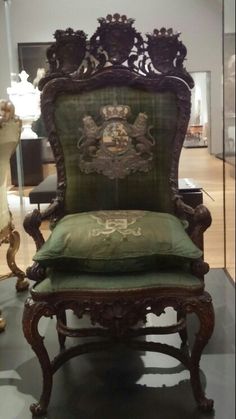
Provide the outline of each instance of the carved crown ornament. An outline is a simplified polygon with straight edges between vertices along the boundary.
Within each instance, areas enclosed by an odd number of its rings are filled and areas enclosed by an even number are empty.
[[[152,168],[154,156],[152,151],[155,141],[150,133],[151,126],[148,125],[148,118],[146,114],[140,112],[132,125],[127,120],[131,113],[129,106],[123,105],[108,105],[101,107],[100,112],[103,121],[100,126],[97,125],[92,116],[88,115],[84,116],[83,123],[82,135],[78,142],[79,154],[79,166],[81,171],[87,174],[95,172],[106,176],[110,179],[120,178],[121,179],[132,173],[139,172],[147,172]]]
[[[95,73],[109,66],[118,67],[125,67],[136,73],[153,77],[162,74],[180,78],[182,79],[192,88],[194,84],[193,80],[183,65],[187,53],[187,49],[179,39],[180,33],[174,33],[173,29],[160,28],[160,30],[154,29],[153,33],[147,34],[144,38],[133,26],[135,20],[116,13],[113,15],[109,14],[104,18],[98,18],[99,25],[100,25],[88,41],[87,36],[82,30],[74,31],[71,27],[64,30],[57,30],[54,35],[56,41],[47,49],[47,57],[49,65],[49,70],[44,78],[40,80],[39,86],[41,89],[48,80],[60,76],[64,77],[65,75],[76,79],[85,79],[92,76]]]

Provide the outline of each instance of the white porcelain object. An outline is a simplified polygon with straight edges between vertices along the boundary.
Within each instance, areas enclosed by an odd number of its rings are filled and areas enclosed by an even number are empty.
[[[29,75],[23,70],[19,75],[20,79],[20,82],[12,82],[11,87],[7,88],[7,92],[11,101],[12,101],[15,107],[15,114],[21,118],[22,122],[22,126],[21,139],[30,139],[37,138],[37,134],[32,130],[31,126],[33,121],[37,120],[40,115],[40,93],[37,87],[35,88],[32,83],[28,82]]]

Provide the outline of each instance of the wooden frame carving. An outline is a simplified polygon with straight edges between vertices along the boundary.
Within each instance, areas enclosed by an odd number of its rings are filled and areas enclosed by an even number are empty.
[[[200,210],[194,210],[189,208],[184,204],[179,195],[177,182],[179,158],[189,121],[191,105],[190,100],[190,90],[193,85],[193,80],[183,65],[188,50],[179,39],[180,33],[174,33],[172,29],[161,28],[161,30],[154,29],[153,34],[148,34],[146,39],[133,27],[134,19],[129,19],[124,15],[114,14],[98,20],[100,25],[90,39],[86,41],[87,36],[82,30],[75,31],[70,28],[55,32],[56,42],[49,47],[47,54],[49,65],[49,70],[44,78],[40,80],[39,87],[43,90],[41,103],[42,111],[50,142],[56,161],[58,180],[57,204],[58,208],[57,215],[63,216],[64,199],[66,183],[64,162],[61,147],[56,134],[56,129],[53,117],[54,100],[62,93],[77,93],[92,90],[104,86],[121,86],[125,85],[152,91],[163,91],[170,90],[175,92],[178,101],[179,119],[173,146],[171,172],[169,181],[173,200],[176,204],[176,215],[187,218],[190,223],[190,233],[194,242],[201,247],[198,232],[211,224],[210,212],[202,206]],[[37,240],[39,233],[33,227],[35,218],[34,214],[30,227],[32,238],[35,234],[36,247],[38,247]],[[196,214],[201,210],[201,224]],[[203,266],[201,276],[205,273],[207,266]],[[25,223],[29,225],[29,217]],[[201,270],[198,266],[198,275]],[[204,228],[202,222],[205,218]],[[46,218],[46,213],[42,216]]]
[[[197,291],[192,291],[186,288],[145,288],[141,290],[116,291],[81,290],[65,291],[42,294],[32,289],[30,298],[26,301],[23,320],[23,325],[25,336],[37,355],[43,371],[43,390],[39,403],[32,405],[31,409],[34,414],[41,415],[45,413],[50,399],[53,375],[62,364],[71,358],[82,353],[110,348],[119,340],[137,350],[149,350],[168,354],[178,359],[189,369],[194,396],[200,408],[206,411],[212,410],[213,401],[206,398],[200,382],[199,373],[199,363],[202,351],[213,332],[214,324],[214,313],[211,298],[204,290],[203,276],[209,269],[208,264],[199,258],[192,266],[193,273],[202,280]],[[190,116],[190,90],[194,82],[183,65],[187,50],[179,39],[179,33],[174,33],[172,29],[155,30],[145,38],[133,27],[134,19],[129,19],[124,15],[115,14],[99,19],[100,25],[88,42],[83,31],[74,31],[70,28],[55,33],[56,42],[50,47],[47,53],[50,68],[44,79],[40,79],[40,88],[43,89],[41,100],[42,112],[55,158],[58,178],[57,197],[47,210],[41,213],[36,209],[24,219],[24,228],[33,238],[38,249],[43,245],[44,239],[40,231],[40,223],[47,218],[54,222],[65,215],[64,205],[66,185],[66,173],[62,150],[57,135],[54,117],[54,105],[58,96],[63,94],[88,92],[106,86],[130,86],[138,89],[155,92],[171,91],[175,93],[177,99],[178,117],[176,133],[173,143],[171,166],[169,182],[176,215],[189,221],[188,231],[193,241],[200,247],[202,246],[201,235],[211,224],[210,212],[201,204],[195,210],[184,204],[178,192],[178,169],[179,159]],[[57,329],[61,352],[51,361],[38,330],[38,323],[42,316],[57,318]],[[133,328],[140,321],[145,323],[147,314],[151,312],[158,316],[164,311],[166,307],[172,307],[177,313],[177,324],[163,328]],[[158,343],[138,341],[138,336],[159,333],[179,333],[182,341],[181,349]],[[89,314],[92,322],[96,327],[89,329],[72,329],[66,326],[66,313],[67,309],[72,309],[79,319],[85,314]],[[186,315],[193,312],[200,320],[200,326],[191,352],[187,347]],[[105,339],[65,349],[65,339],[71,336],[98,336]],[[45,270],[35,263],[26,271],[29,278],[40,281],[46,276]],[[118,176],[124,175],[118,171]]]

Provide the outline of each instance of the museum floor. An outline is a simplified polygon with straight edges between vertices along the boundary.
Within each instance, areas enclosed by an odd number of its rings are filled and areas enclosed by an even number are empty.
[[[122,419],[201,419],[209,417],[217,419],[234,419],[235,369],[235,342],[234,338],[235,316],[234,286],[221,268],[224,264],[223,187],[222,161],[210,155],[206,149],[183,150],[180,177],[193,178],[204,188],[204,202],[213,214],[213,224],[205,236],[205,258],[212,268],[206,278],[206,289],[212,294],[216,316],[216,325],[214,334],[204,353],[201,363],[203,381],[206,385],[207,395],[215,400],[215,412],[211,415],[205,415],[196,409],[191,391],[188,372],[181,369],[177,362],[168,357],[151,353],[135,353],[131,355],[120,348],[116,354],[84,355],[68,363],[56,374],[51,402],[46,419]],[[37,400],[41,390],[41,374],[37,359],[23,337],[21,325],[23,306],[28,293],[16,294],[14,289],[15,279],[9,279],[1,282],[0,305],[7,322],[6,331],[0,335],[0,419],[30,419],[29,404]],[[14,218],[14,222],[21,235],[21,246],[16,258],[18,264],[23,270],[30,264],[35,250],[32,239],[23,232],[22,223],[26,212],[35,208],[28,200],[29,189],[25,189],[22,208],[18,192],[14,187],[9,192],[9,204]],[[54,321],[45,319],[40,326],[52,353],[57,346],[54,329]],[[0,262],[1,274],[8,270],[5,261],[6,245],[1,245],[0,250]],[[235,229],[231,224],[229,236],[232,244],[231,266],[234,273],[234,241]],[[233,187],[228,190],[231,204],[230,211],[234,213]],[[44,223],[42,228],[45,238],[49,235],[48,224]],[[179,345],[179,338],[172,335],[171,342]],[[191,316],[190,323],[195,325],[195,319]],[[156,319],[150,317],[149,321],[152,325]],[[168,312],[170,320],[173,314]],[[71,322],[76,321],[72,315]]]
[[[213,221],[211,226],[206,232],[204,236],[205,254],[205,258],[212,268],[220,268],[224,266],[224,229],[223,206],[223,164],[221,160],[210,154],[206,148],[193,149],[183,149],[181,155],[180,164],[179,177],[184,178],[191,178],[201,186],[203,191],[203,202],[211,212]],[[28,187],[24,189],[23,204],[21,208],[18,188],[13,188],[9,186],[8,198],[10,208],[13,214],[14,223],[21,236],[21,245],[18,253],[16,259],[19,265],[23,270],[31,263],[33,254],[35,253],[35,246],[32,239],[24,232],[22,225],[25,214],[38,206],[30,205],[28,196],[32,188]],[[235,274],[235,226],[234,222],[235,204],[235,190],[234,177],[229,173],[227,177],[227,202],[226,211],[227,219],[231,221],[226,223],[227,243],[227,268],[233,278]],[[0,263],[1,271],[7,270],[7,264],[4,265],[5,261],[6,246],[0,246]],[[55,165],[44,165],[45,176],[55,172]],[[45,238],[49,235],[48,224],[44,222],[42,229]],[[227,165],[225,171],[230,172],[233,166]],[[40,206],[42,210],[47,207],[47,203]]]
[[[212,294],[216,316],[216,325],[214,333],[203,354],[201,362],[202,378],[208,397],[215,399],[215,411],[210,415],[203,414],[196,407],[191,391],[188,372],[182,369],[176,360],[160,354],[148,353],[129,353],[120,347],[115,354],[108,353],[84,355],[68,362],[55,376],[51,401],[46,418],[55,419],[160,419],[202,419],[207,418],[234,419],[235,377],[234,305],[234,286],[221,269],[212,269],[206,277],[206,289]],[[21,327],[22,310],[27,293],[16,295],[14,288],[14,279],[1,283],[1,305],[7,321],[7,329],[0,337],[0,419],[30,419],[29,405],[38,399],[41,389],[41,374],[38,362],[33,352],[24,339]],[[45,319],[40,326],[41,332],[46,337],[46,341],[51,353],[58,348],[54,325],[54,320]],[[178,335],[172,335],[171,342],[179,346]],[[196,318],[190,317],[190,324],[197,330]],[[161,336],[161,341],[171,343],[169,338]],[[152,316],[148,321],[152,326],[156,320]],[[170,321],[173,314],[170,310],[168,316]],[[72,315],[71,321],[76,322]]]

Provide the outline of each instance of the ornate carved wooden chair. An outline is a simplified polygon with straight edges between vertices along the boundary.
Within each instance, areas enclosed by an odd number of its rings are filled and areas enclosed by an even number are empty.
[[[20,137],[21,127],[21,123],[19,119],[14,116],[14,106],[9,102],[2,100],[0,102],[0,246],[4,243],[10,243],[6,255],[7,264],[12,272],[9,274],[3,274],[0,271],[0,280],[15,276],[17,277],[16,287],[17,291],[21,291],[27,289],[29,284],[25,278],[25,274],[16,264],[15,259],[15,255],[18,250],[20,242],[20,238],[19,234],[15,229],[12,220],[12,216],[8,208],[7,193],[7,170],[9,166],[9,160],[16,147]],[[0,332],[4,330],[6,325],[5,319],[0,316]]]
[[[42,97],[42,112],[57,166],[58,184],[57,199],[41,214],[37,209],[27,216],[24,223],[25,229],[34,239],[37,249],[33,264],[27,271],[29,278],[37,281],[25,305],[23,323],[25,336],[38,357],[43,372],[43,390],[39,403],[32,405],[30,410],[39,415],[46,411],[50,398],[53,375],[62,364],[77,355],[95,350],[111,349],[120,341],[137,350],[149,350],[168,354],[180,360],[190,372],[192,388],[197,403],[203,410],[211,410],[214,402],[206,397],[199,378],[199,363],[201,354],[213,331],[214,313],[210,295],[204,289],[204,275],[210,267],[203,261],[201,235],[211,223],[210,213],[202,204],[195,209],[184,205],[178,192],[178,162],[190,115],[190,92],[193,82],[183,65],[187,50],[173,30],[156,30],[144,40],[133,26],[133,20],[117,14],[98,21],[100,25],[88,43],[84,32],[70,29],[55,31],[56,42],[47,51],[50,70],[41,81]],[[61,352],[51,361],[38,329],[38,324],[42,316],[55,316]],[[177,324],[167,327],[140,327],[149,312],[159,316],[167,307],[172,307],[177,313]],[[162,343],[142,341],[141,335],[179,333],[182,340],[180,349]],[[199,319],[200,325],[192,350],[187,351],[186,317],[187,313],[195,313]],[[90,316],[92,328],[71,329],[66,323],[66,311],[72,309],[79,319],[86,315]],[[71,336],[78,337],[98,336],[100,340],[65,349],[65,339]],[[41,221],[51,219],[53,229],[50,237],[45,243],[39,228]]]

